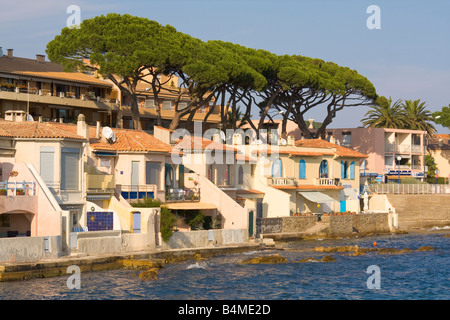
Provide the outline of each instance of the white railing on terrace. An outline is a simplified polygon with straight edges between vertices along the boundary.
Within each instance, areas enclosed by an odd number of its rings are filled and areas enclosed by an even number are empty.
[[[12,196],[21,195],[36,195],[36,184],[34,181],[28,182],[24,181],[20,182],[14,181],[6,181],[4,182],[0,182],[0,195],[14,195]]]
[[[340,179],[334,178],[319,178],[318,181],[318,185],[321,186],[339,186]]]
[[[296,186],[297,184],[295,179],[293,178],[288,178],[272,177],[268,177],[269,185],[278,186]]]
[[[387,184],[375,184],[370,187],[375,193],[384,194],[450,194],[450,185],[442,184],[400,184],[391,183]]]

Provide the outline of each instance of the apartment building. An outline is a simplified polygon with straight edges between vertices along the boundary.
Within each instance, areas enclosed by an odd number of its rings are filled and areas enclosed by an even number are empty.
[[[360,163],[361,171],[361,175],[376,174],[377,180],[386,182],[393,181],[397,182],[399,178],[412,177],[423,180],[426,172],[424,158],[426,154],[426,131],[400,129],[378,128],[348,128],[344,129],[328,129],[327,133],[330,138],[333,137],[342,146],[350,148],[362,153],[367,154],[368,158]]]
[[[46,60],[45,55],[37,54],[35,59],[22,58],[14,55],[13,49],[8,49],[5,55],[0,47],[0,117],[5,118],[6,111],[22,111],[28,115],[28,120],[42,117],[42,121],[49,121],[69,123],[75,123],[79,114],[84,114],[87,123],[94,126],[98,120],[102,126],[132,128],[130,101],[126,95],[122,95],[118,87],[110,81],[102,78],[97,72],[65,72],[63,66]],[[156,103],[161,107],[162,126],[168,128],[175,114],[175,104],[181,110],[187,107],[190,102],[190,97],[179,88],[178,78],[161,75],[162,86]],[[151,76],[137,85],[138,105],[143,129],[152,132],[156,121],[157,115],[154,95],[147,81],[151,81]],[[191,120],[204,122],[205,128],[214,127],[221,121],[219,112],[220,108],[214,108],[214,100],[197,109]],[[185,115],[180,119],[181,125],[187,120],[189,115]],[[119,112],[122,120],[118,123]]]

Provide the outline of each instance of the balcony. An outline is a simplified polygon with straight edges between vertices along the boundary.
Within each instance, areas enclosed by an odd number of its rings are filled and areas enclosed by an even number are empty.
[[[319,178],[317,179],[316,180],[316,185],[321,186],[340,186],[340,179],[338,178]]]
[[[297,186],[297,182],[295,178],[290,178],[272,177],[268,177],[268,185],[271,186]]]
[[[86,173],[86,189],[88,193],[113,193],[115,188],[115,183],[114,174]]]
[[[89,97],[86,95],[75,96],[75,94],[70,92],[60,92],[51,94],[48,90],[37,90],[17,89],[14,91],[7,91],[2,88],[0,91],[0,99],[19,101],[35,103],[56,105],[85,108],[107,110],[116,110],[118,105],[116,99],[103,98],[99,97]]]
[[[155,199],[157,191],[156,185],[116,185],[116,189],[121,195],[125,200],[134,200],[146,198],[151,198]]]
[[[24,182],[10,181],[6,181],[4,182],[0,182],[0,195],[7,196],[12,196],[27,195],[32,196],[36,195],[37,189],[36,183],[34,181],[30,182],[22,181]]]
[[[185,188],[181,189],[167,189],[166,192],[165,198],[166,202],[170,202],[187,201],[197,202],[200,201],[200,188]]]

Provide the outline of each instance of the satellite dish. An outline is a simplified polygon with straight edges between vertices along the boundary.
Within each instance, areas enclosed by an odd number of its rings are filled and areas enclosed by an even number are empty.
[[[280,141],[281,145],[285,146],[287,143],[288,142],[284,139],[281,139]]]
[[[116,141],[116,137],[113,131],[110,127],[104,127],[102,130],[102,136],[110,143],[114,143]]]
[[[26,121],[34,121],[34,118],[29,114],[27,114],[26,117]]]

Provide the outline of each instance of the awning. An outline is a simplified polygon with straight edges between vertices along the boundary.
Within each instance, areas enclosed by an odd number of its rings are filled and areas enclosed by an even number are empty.
[[[315,191],[311,191],[305,192],[304,193],[303,191],[298,193],[300,194],[307,199],[312,202],[319,203],[321,203],[333,201],[338,201],[323,193]]]
[[[258,198],[264,198],[265,193],[261,191],[252,189],[240,189],[236,191],[236,195],[241,198],[251,199]]]
[[[101,200],[110,200],[111,196],[112,195],[107,194],[104,194],[100,195],[88,195],[87,194],[86,199],[90,201]]]
[[[204,210],[217,209],[217,206],[214,204],[205,203],[197,202],[176,202],[172,203],[165,204],[169,209],[174,210]]]

